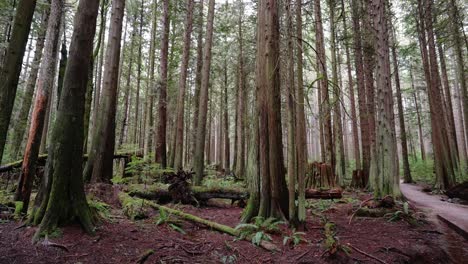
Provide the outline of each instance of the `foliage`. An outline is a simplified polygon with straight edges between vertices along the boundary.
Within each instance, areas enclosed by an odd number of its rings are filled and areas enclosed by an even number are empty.
[[[103,202],[96,198],[91,196],[92,197],[88,197],[87,202],[88,200],[88,204],[91,210],[95,213],[101,218],[106,220],[110,218],[110,210],[111,206],[104,202]]]
[[[294,247],[301,243],[301,242],[308,243],[308,241],[304,238],[302,237],[306,234],[303,232],[297,232],[294,228],[289,235],[284,237],[283,240],[283,245],[288,245],[288,244],[293,247]]]
[[[306,208],[310,208],[321,213],[326,211],[330,209],[334,205],[334,201],[332,200],[323,200],[321,199],[316,201],[310,200],[309,199],[306,203]]]
[[[434,182],[434,161],[431,159],[426,159],[424,162],[421,158],[416,161],[413,159],[409,159],[410,161],[410,167],[413,180],[430,184]]]
[[[409,203],[407,202],[403,202],[402,206],[401,204],[401,209],[396,211],[392,213],[387,214],[383,217],[387,217],[389,222],[394,222],[398,221],[403,220],[410,224],[411,225],[415,226],[420,225],[420,224],[426,222],[419,216],[422,214],[415,213],[409,209]]]
[[[245,188],[245,183],[242,181],[235,181],[235,177],[229,176],[223,178],[219,178],[215,175],[211,174],[204,177],[202,184],[208,188],[234,188],[232,189],[241,188]]]
[[[23,202],[21,201],[15,201],[15,211],[14,213],[15,217],[20,217],[21,215],[21,213],[23,209]]]
[[[161,176],[165,173],[172,173],[175,171],[171,168],[162,168],[160,164],[152,162],[153,159],[150,157],[146,158],[141,158],[136,156],[132,156],[130,161],[125,169],[125,174],[136,175],[138,182],[145,183],[149,183],[153,182],[153,179],[160,180]],[[122,181],[123,184],[127,180],[117,178],[116,181]]]
[[[186,234],[186,233],[180,225],[180,221],[171,218],[171,214],[166,211],[165,209],[161,208],[159,210],[159,215],[156,217],[155,222],[156,225],[161,225],[166,224],[174,230],[182,234]]]
[[[267,241],[273,241],[269,233],[280,233],[279,225],[286,223],[273,218],[269,218],[265,219],[262,217],[253,217],[254,223],[250,223],[240,224],[234,228],[239,231],[239,239],[241,240],[246,238],[251,237],[251,243],[257,246],[264,240]]]

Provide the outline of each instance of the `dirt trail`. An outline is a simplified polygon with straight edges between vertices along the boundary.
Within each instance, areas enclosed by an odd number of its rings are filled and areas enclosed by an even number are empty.
[[[433,221],[438,225],[440,230],[443,234],[442,239],[443,237],[445,243],[441,243],[453,260],[454,264],[459,262],[456,260],[467,259],[468,257],[468,249],[463,246],[468,240],[468,206],[446,202],[441,200],[441,197],[437,195],[430,195],[421,191],[422,187],[417,185],[401,183],[400,187],[403,194],[412,204],[428,212]],[[455,231],[466,239],[465,241],[453,231]],[[440,220],[448,225],[445,225],[436,220]]]

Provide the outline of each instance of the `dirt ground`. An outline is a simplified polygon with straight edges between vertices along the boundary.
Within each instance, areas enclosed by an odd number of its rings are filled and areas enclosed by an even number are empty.
[[[390,222],[382,218],[368,218],[356,217],[349,223],[353,208],[352,203],[334,203],[320,214],[336,224],[339,243],[351,249],[348,256],[342,252],[333,257],[327,255],[324,245],[323,225],[319,217],[309,211],[306,226],[307,231],[304,237],[308,242],[295,247],[283,246],[283,235],[273,235],[273,242],[282,250],[273,253],[257,247],[246,241],[236,241],[231,236],[210,230],[200,225],[183,221],[182,227],[186,234],[179,233],[166,225],[156,226],[154,218],[137,221],[131,221],[122,215],[116,204],[112,210],[110,218],[97,226],[95,236],[85,235],[78,225],[64,227],[60,236],[49,240],[65,247],[47,246],[40,242],[32,246],[31,240],[36,228],[29,227],[16,229],[21,223],[9,222],[0,224],[0,263],[135,263],[149,250],[155,251],[144,263],[461,263],[468,258],[450,247],[449,243],[461,248],[468,248],[468,242],[454,234],[448,229],[442,229],[435,224],[429,223],[413,226],[404,221]],[[187,205],[178,205],[177,209],[214,221],[234,227],[238,224],[242,209],[228,204],[215,201],[206,207],[198,208]],[[357,199],[364,200],[370,196],[362,195]],[[357,196],[348,192],[347,196]],[[289,232],[283,227],[284,232]]]

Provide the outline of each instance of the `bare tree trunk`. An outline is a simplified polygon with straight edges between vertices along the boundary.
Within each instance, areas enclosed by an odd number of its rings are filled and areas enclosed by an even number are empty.
[[[36,4],[36,0],[20,0],[16,9],[16,14],[14,19],[11,37],[1,69],[0,76],[0,160],[0,164],[2,159],[4,151],[8,129],[10,122],[17,89],[22,66],[22,60],[25,52],[33,16]]]
[[[353,149],[354,153],[355,165],[357,170],[361,169],[359,139],[358,127],[357,122],[357,117],[354,88],[353,82],[351,60],[349,48],[349,43],[344,43],[345,49],[347,69],[347,74],[349,91],[350,103],[352,128],[353,142]],[[344,38],[346,40],[348,39],[348,35],[346,15],[344,3],[344,0],[341,0],[342,18],[343,22]],[[358,36],[354,38],[358,38]]]
[[[407,140],[407,136],[404,115],[404,109],[402,100],[402,96],[400,84],[399,70],[397,54],[396,50],[397,46],[395,35],[392,28],[392,38],[393,44],[391,48],[393,64],[394,75],[395,81],[396,94],[398,109],[398,114],[400,130],[400,136],[402,152],[403,169],[404,183],[411,183],[412,181],[411,173],[409,164]]]
[[[305,122],[304,97],[303,62],[302,27],[302,0],[296,0],[296,18],[297,52],[296,50],[297,58],[297,70],[296,72],[297,78],[296,101],[297,99],[296,108],[296,136],[297,158],[297,173],[298,195],[298,217],[299,225],[303,224],[306,218],[305,203],[305,167],[307,163],[307,153],[306,124]]]
[[[90,179],[94,182],[101,182],[110,183],[113,175],[113,160],[115,145],[115,120],[117,100],[117,89],[120,60],[120,56],[123,18],[125,7],[125,0],[112,0],[112,7],[111,20],[108,39],[109,39],[108,46],[106,50],[106,56],[104,68],[103,98],[96,125],[97,127],[93,136],[91,148],[84,173],[85,179]]]
[[[333,147],[332,129],[331,114],[331,107],[329,95],[328,78],[325,51],[323,31],[322,17],[321,12],[320,0],[314,0],[314,6],[316,38],[316,46],[318,61],[318,67],[321,79],[318,81],[320,82],[321,98],[320,105],[323,105],[320,115],[323,120],[324,139],[325,147],[325,162],[331,165],[334,172],[335,164],[335,153]]]
[[[377,110],[376,143],[373,149],[371,167],[370,184],[374,191],[374,195],[378,197],[383,197],[387,195],[391,195],[395,197],[401,196],[399,188],[399,174],[396,160],[397,158],[397,151],[394,139],[394,122],[392,122],[394,115],[389,52],[388,28],[386,4],[384,0],[373,0],[371,6],[373,14],[376,42],[377,65],[376,69],[377,87]]]
[[[133,132],[133,137],[134,143],[138,149],[142,148],[143,146],[139,131],[140,119],[139,121],[140,115],[140,98],[141,82],[142,76],[141,78],[142,66],[142,50],[143,42],[142,44],[143,30],[143,0],[141,0],[140,12],[139,27],[139,37],[140,35],[139,42],[138,50],[137,75],[137,81],[135,97],[135,114]]]
[[[187,78],[187,73],[190,53],[191,41],[191,37],[193,21],[194,0],[187,0],[187,15],[185,25],[184,43],[179,79],[179,92],[178,99],[177,108],[175,135],[175,142],[174,164],[174,168],[178,169],[183,167],[183,162],[184,130],[184,122],[185,98],[185,94]]]
[[[166,140],[167,114],[167,86],[168,80],[167,76],[168,70],[167,71],[168,61],[168,46],[170,25],[169,10],[169,0],[163,0],[163,17],[162,22],[163,26],[160,67],[160,92],[158,106],[158,112],[159,118],[158,127],[156,135],[155,161],[160,164],[164,169],[167,165]]]
[[[224,66],[224,99],[224,108],[223,113],[224,111],[223,121],[224,143],[224,168],[227,173],[230,171],[230,149],[229,128],[228,106],[228,75],[227,60],[225,57]]]
[[[28,208],[33,181],[36,170],[36,162],[38,157],[42,134],[44,126],[47,109],[48,105],[50,108],[50,94],[53,88],[53,83],[56,73],[57,59],[59,48],[60,23],[62,17],[63,7],[63,0],[53,0],[51,4],[51,9],[50,18],[48,22],[46,37],[46,42],[43,61],[41,65],[39,81],[37,87],[37,92],[31,120],[31,126],[25,150],[20,178],[14,200],[23,202],[22,212],[26,213]]]
[[[155,81],[155,54],[156,46],[157,22],[157,0],[153,0],[152,7],[152,23],[151,34],[149,66],[149,82],[148,93],[149,95],[146,112],[146,128],[145,133],[144,152],[144,156],[147,160],[151,151],[152,143],[152,139],[154,132],[154,124],[153,112],[154,98],[157,89]]]
[[[35,47],[34,56],[23,96],[21,106],[12,128],[13,134],[10,147],[10,154],[12,158],[16,160],[20,154],[22,142],[25,134],[28,121],[28,117],[30,110],[35,89],[39,68],[42,58],[50,10],[48,7],[43,11],[41,23],[39,27]]]
[[[239,50],[238,59],[239,63],[238,70],[239,81],[238,86],[238,97],[237,101],[238,105],[237,110],[237,121],[236,125],[237,133],[237,148],[235,173],[236,177],[245,178],[245,118],[246,110],[245,112],[246,90],[246,82],[244,64],[243,40],[242,23],[242,19],[243,5],[239,8],[241,8],[238,20],[238,34]]]
[[[200,95],[200,100],[199,105],[196,144],[194,159],[195,178],[194,185],[200,185],[203,179],[204,165],[204,150],[206,131],[207,112],[208,104],[208,92],[210,75],[211,65],[211,55],[213,32],[214,10],[215,0],[209,0],[209,5],[207,22],[205,42],[203,54],[204,54]]]

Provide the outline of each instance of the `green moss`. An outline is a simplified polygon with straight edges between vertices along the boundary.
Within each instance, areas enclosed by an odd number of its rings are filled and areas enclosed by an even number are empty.
[[[105,203],[94,197],[91,196],[87,198],[88,205],[94,215],[96,215],[103,219],[107,219],[106,220],[110,218],[110,210],[111,206],[106,203]]]
[[[15,204],[15,213],[14,211],[15,217],[20,217],[22,210],[23,212],[23,207],[24,205],[22,201],[16,201]]]
[[[136,198],[130,196],[126,193],[122,192],[120,192],[118,196],[120,201],[122,205],[122,209],[125,215],[131,219],[131,220],[135,220],[147,218],[149,213],[148,212],[148,207],[144,199]]]

